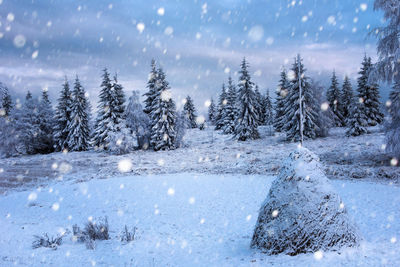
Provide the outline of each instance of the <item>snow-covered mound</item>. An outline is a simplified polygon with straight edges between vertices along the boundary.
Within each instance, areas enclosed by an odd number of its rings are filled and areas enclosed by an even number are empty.
[[[258,248],[268,254],[275,254],[284,253],[290,255],[320,251],[335,250],[345,246],[353,247],[357,245],[361,239],[356,226],[349,218],[345,206],[330,184],[322,169],[318,156],[304,148],[297,148],[285,161],[278,177],[272,184],[268,195],[261,208],[251,243],[251,248]]]

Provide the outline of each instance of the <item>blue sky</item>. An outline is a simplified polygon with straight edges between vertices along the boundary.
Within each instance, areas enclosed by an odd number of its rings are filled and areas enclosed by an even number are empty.
[[[376,59],[375,38],[366,36],[371,29],[382,25],[382,14],[373,10],[373,0],[352,1],[346,0],[244,0],[230,0],[208,1],[195,0],[143,1],[118,1],[88,0],[84,1],[52,0],[0,0],[0,80],[22,96],[28,89],[37,94],[47,87],[53,100],[57,98],[65,74],[72,80],[78,74],[90,95],[91,105],[96,106],[102,70],[105,66],[113,73],[117,73],[120,81],[129,95],[131,90],[138,90],[144,93],[151,59],[155,58],[165,70],[178,106],[186,95],[191,95],[200,110],[204,110],[204,102],[212,96],[216,98],[224,81],[231,75],[237,80],[237,71],[242,57],[248,58],[253,79],[264,93],[267,88],[272,92],[276,89],[281,66],[290,67],[295,55],[301,52],[309,75],[327,86],[332,70],[336,71],[340,79],[346,74],[353,78],[353,88],[364,52]],[[383,97],[387,96],[386,88],[382,93]]]

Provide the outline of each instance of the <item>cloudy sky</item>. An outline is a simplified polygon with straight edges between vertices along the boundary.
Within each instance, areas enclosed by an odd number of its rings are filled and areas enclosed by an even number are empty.
[[[200,110],[204,110],[204,102],[211,97],[216,98],[224,81],[231,75],[236,81],[239,64],[244,56],[248,59],[253,79],[265,93],[268,88],[272,92],[276,89],[281,66],[290,67],[296,53],[302,54],[309,75],[327,85],[332,71],[335,70],[341,79],[347,73],[353,80],[353,86],[364,52],[376,59],[375,38],[366,36],[373,28],[382,25],[382,14],[373,10],[373,0],[220,0],[216,1],[196,0],[171,0],[165,1],[143,0],[107,0],[0,0],[0,80],[17,93],[23,96],[27,89],[38,95],[43,88],[48,89],[53,100],[57,98],[65,75],[72,80],[78,74],[89,93],[92,105],[96,106],[102,70],[106,66],[112,74],[116,73],[128,94],[133,90],[144,92],[152,58],[156,59],[166,72],[174,97],[179,104],[186,95],[191,95]],[[385,88],[381,94],[385,97],[387,93]]]

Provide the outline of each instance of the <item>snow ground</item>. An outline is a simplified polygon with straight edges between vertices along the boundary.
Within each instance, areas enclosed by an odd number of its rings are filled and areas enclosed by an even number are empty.
[[[7,266],[15,264],[23,266],[90,266],[94,264],[102,266],[265,266],[269,264],[279,266],[393,266],[400,264],[400,245],[393,238],[400,239],[400,191],[399,187],[360,181],[333,181],[333,185],[342,197],[349,210],[349,214],[355,218],[365,239],[360,248],[343,250],[339,254],[334,252],[324,253],[322,259],[317,259],[313,254],[294,256],[267,256],[249,248],[252,234],[260,206],[266,195],[274,177],[257,175],[217,175],[185,173],[179,174],[121,177],[77,183],[73,181],[51,185],[37,190],[11,193],[1,198],[0,212],[1,216],[2,235],[0,243],[0,265]],[[84,244],[74,243],[69,235],[65,238],[65,242],[56,250],[45,248],[31,249],[32,234],[48,233],[54,235],[66,228],[70,229],[74,223],[82,225],[89,216],[98,217],[108,216],[112,239],[107,241],[96,241],[96,250],[87,250]],[[138,230],[138,240],[123,246],[117,236],[126,224],[130,227],[136,226]],[[59,209],[54,209],[55,202],[59,205]],[[33,192],[38,196],[35,200],[32,196]]]
[[[360,228],[365,240],[360,248],[347,250],[336,253],[324,253],[322,260],[317,260],[314,255],[284,256],[267,256],[250,249],[249,245],[259,209],[282,162],[297,144],[283,142],[281,136],[271,136],[268,127],[260,127],[262,139],[248,142],[238,142],[209,129],[202,131],[196,129],[187,131],[186,147],[173,151],[139,151],[126,155],[118,156],[95,152],[54,153],[47,155],[27,156],[0,160],[0,225],[2,229],[0,240],[0,266],[20,265],[87,266],[95,265],[136,266],[216,266],[263,266],[269,264],[280,266],[358,266],[400,266],[400,188],[400,172],[398,167],[389,166],[390,159],[381,148],[384,143],[384,135],[379,128],[371,128],[371,134],[348,138],[344,136],[344,129],[333,129],[329,137],[305,142],[305,146],[319,155],[333,184]],[[84,244],[74,244],[68,236],[62,246],[56,251],[44,248],[32,250],[33,235],[45,233],[55,235],[62,229],[70,229],[73,224],[83,225],[90,216],[99,217],[108,215],[112,240],[96,242],[96,250],[87,250]],[[127,245],[122,245],[117,237],[125,225],[138,228],[138,240]],[[118,162],[128,159],[133,163],[131,172],[121,173],[118,169]]]

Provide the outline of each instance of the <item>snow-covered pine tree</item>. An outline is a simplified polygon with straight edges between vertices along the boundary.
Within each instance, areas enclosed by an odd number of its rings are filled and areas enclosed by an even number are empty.
[[[306,69],[304,67],[300,55],[298,55],[291,69],[294,78],[289,81],[289,92],[285,106],[284,116],[287,117],[283,120],[288,123],[284,126],[287,136],[287,140],[296,141],[301,141],[301,127],[303,130],[303,136],[310,138],[316,138],[319,128],[317,124],[319,107],[314,96],[310,86],[309,79],[305,74]],[[302,94],[300,99],[300,83],[302,90]],[[303,123],[302,128],[301,125],[301,120]],[[302,113],[302,121],[300,113]],[[301,109],[300,106],[300,100],[301,102]]]
[[[145,105],[144,110],[145,113],[150,115],[152,106],[153,106],[153,101],[159,93],[157,89],[157,81],[158,79],[157,74],[157,70],[156,61],[152,58],[151,65],[151,70],[149,74],[147,85],[148,91],[142,96],[146,96],[144,101]]]
[[[351,115],[346,124],[347,124],[348,128],[346,132],[347,137],[348,136],[358,136],[362,134],[367,133],[368,119],[364,112],[365,105],[359,101],[358,102],[354,104],[351,111]]]
[[[237,95],[236,88],[233,82],[231,77],[229,75],[228,82],[228,89],[226,97],[226,105],[224,105],[223,122],[223,127],[222,125],[223,133],[226,134],[230,134],[234,133],[235,129],[235,125],[237,118],[238,114],[237,105]]]
[[[216,126],[215,125],[215,130],[219,130],[223,128],[224,124],[224,121],[225,107],[227,103],[227,95],[226,90],[224,82],[222,85],[222,89],[221,93],[219,97],[217,108],[217,113],[215,118],[215,122]]]
[[[341,98],[342,94],[340,90],[338,85],[338,81],[336,75],[334,70],[331,79],[331,84],[327,92],[327,99],[329,103],[329,106],[333,113],[334,117],[333,116],[334,124],[335,126],[340,127],[344,126],[344,120],[343,122],[344,117],[343,115],[342,100]]]
[[[274,121],[274,117],[273,108],[269,92],[267,89],[266,94],[263,98],[263,102],[264,102],[263,106],[264,106],[263,110],[265,115],[264,124],[265,125],[272,125]]]
[[[215,123],[216,112],[216,108],[213,98],[211,98],[209,107],[208,108],[208,118],[211,125],[214,125]]]
[[[255,139],[259,138],[259,134],[257,129],[259,121],[257,110],[257,99],[253,89],[254,84],[251,80],[250,75],[248,71],[248,64],[244,58],[241,64],[241,69],[239,72],[240,76],[238,86],[238,116],[236,121],[235,132],[235,137],[240,141],[245,141],[249,139]]]
[[[197,121],[196,123],[197,118],[197,114],[193,101],[190,96],[187,96],[186,99],[185,103],[183,107],[183,110],[185,114],[185,117],[188,122],[188,127],[191,128],[197,128]]]
[[[8,87],[4,86],[0,83],[0,85],[2,85],[0,89],[4,89],[2,91],[2,96],[0,108],[0,116],[3,116],[8,117],[13,107],[12,103],[12,99],[8,89]]]
[[[127,127],[131,129],[132,134],[136,137],[137,143],[138,148],[145,150],[149,148],[150,132],[150,123],[148,115],[144,112],[141,104],[139,100],[139,92],[134,90],[129,98],[128,104],[125,113]]]
[[[68,134],[68,126],[71,120],[72,98],[70,89],[68,81],[66,77],[58,100],[58,104],[56,108],[55,122],[54,137],[56,151],[61,151],[68,148],[66,141]]]
[[[30,92],[28,91],[26,96],[24,106],[23,104],[20,112],[16,127],[18,129],[19,135],[23,148],[23,153],[30,154],[36,154],[35,145],[36,141],[36,137],[39,131],[38,124],[39,126],[38,114],[38,110],[39,102],[33,98]]]
[[[390,96],[391,104],[390,112],[392,118],[386,129],[386,141],[387,145],[386,148],[388,152],[398,159],[400,159],[400,101],[399,96],[400,92],[400,51],[399,46],[400,48],[400,1],[394,0],[375,0],[374,9],[383,11],[386,25],[376,30],[378,40],[377,51],[378,51],[379,59],[374,68],[379,79],[389,82],[394,82],[393,89]]]
[[[48,94],[47,90],[43,90],[41,98],[38,107],[38,129],[39,129],[35,138],[35,149],[37,153],[49,153],[54,151],[54,144],[53,131],[55,124],[54,113]]]
[[[74,87],[72,94],[71,120],[68,126],[68,136],[66,142],[70,151],[84,151],[88,149],[90,145],[90,130],[89,125],[90,115],[89,104],[88,100],[85,95],[85,91],[79,80],[78,75],[75,80]]]
[[[256,83],[254,91],[256,97],[258,120],[259,118],[258,125],[263,125],[265,122],[265,113],[264,100],[262,95],[260,92],[258,85]]]
[[[365,55],[363,60],[361,69],[359,72],[360,75],[358,79],[358,89],[357,87],[358,94],[358,98],[362,100],[365,107],[363,109],[367,118],[368,124],[370,126],[374,126],[383,122],[383,115],[381,111],[380,111],[379,90],[378,84],[374,83],[373,81],[369,80],[369,76],[373,67],[371,62],[371,58]]]
[[[285,106],[287,101],[287,97],[289,92],[289,82],[287,78],[287,74],[285,69],[282,69],[280,76],[281,77],[279,83],[278,87],[276,91],[275,106],[275,114],[274,121],[273,126],[274,124],[275,131],[279,132],[283,131],[284,126],[286,123],[284,114],[285,110]]]
[[[169,84],[166,80],[165,74],[161,68],[157,72],[157,86],[156,90],[161,93],[156,95],[153,101],[153,104],[151,108],[151,137],[150,142],[155,151],[162,150],[176,149],[176,107],[172,97],[170,89]]]
[[[334,126],[334,122],[333,121],[334,115],[332,109],[329,108],[326,99],[325,100],[323,94],[324,88],[318,82],[312,79],[311,78],[310,85],[316,102],[320,107],[318,110],[318,118],[316,124],[318,125],[318,129],[316,132],[317,137],[324,137],[328,136],[329,132],[329,129]]]
[[[94,134],[93,139],[93,143],[95,147],[102,149],[107,149],[107,138],[110,132],[115,132],[119,131],[118,125],[121,123],[124,110],[124,96],[122,86],[117,83],[116,76],[113,84],[112,83],[107,69],[103,69],[103,80],[101,84],[101,88],[99,97],[100,99],[98,106],[98,113],[96,121]]]
[[[183,146],[184,144],[184,138],[186,130],[188,127],[188,122],[185,115],[185,112],[182,110],[180,113],[179,111],[177,116],[176,123],[176,147],[178,148]]]
[[[351,109],[355,103],[354,102],[354,95],[352,87],[350,80],[346,74],[343,84],[342,89],[342,98],[341,96],[342,101],[342,105],[344,122],[346,122],[349,117],[350,117],[351,113]]]

